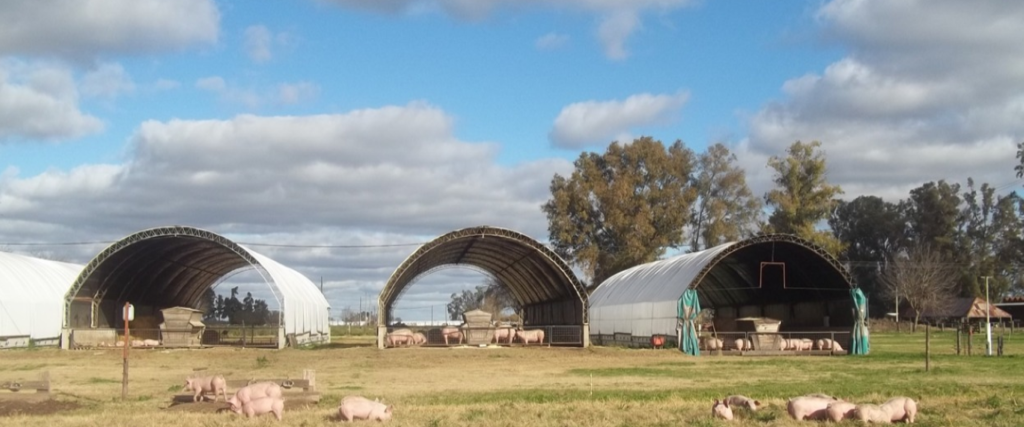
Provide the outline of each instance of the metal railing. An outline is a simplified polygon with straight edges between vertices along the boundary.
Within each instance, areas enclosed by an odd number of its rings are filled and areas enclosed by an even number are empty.
[[[477,332],[490,332],[491,339],[486,343],[487,345],[514,346],[563,345],[570,346],[583,344],[582,329],[581,325],[543,325],[524,328],[527,330],[544,330],[544,339],[541,343],[533,342],[525,345],[518,337],[514,337],[511,343],[505,338],[499,341],[494,338],[494,330],[504,328],[491,326],[487,327],[458,327],[464,339],[460,340],[450,336],[446,344],[441,327],[389,327],[389,334],[398,329],[406,329],[424,334],[426,342],[419,345],[424,346],[438,347],[467,345],[466,336]],[[411,346],[409,343],[400,346]]]

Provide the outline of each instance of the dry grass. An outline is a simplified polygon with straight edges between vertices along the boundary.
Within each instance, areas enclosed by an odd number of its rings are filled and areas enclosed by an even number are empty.
[[[726,425],[709,417],[712,398],[740,392],[769,404],[756,414],[740,414],[736,426],[791,426],[815,424],[789,420],[784,412],[786,397],[820,391],[859,401],[878,401],[900,393],[920,400],[920,426],[1024,426],[1024,397],[1019,378],[1024,371],[1024,336],[1017,334],[1007,341],[1007,357],[997,358],[953,356],[951,332],[935,336],[933,371],[923,372],[923,334],[874,334],[872,355],[865,357],[687,357],[674,350],[633,350],[603,347],[588,349],[562,348],[423,348],[380,350],[371,347],[373,337],[341,337],[331,346],[312,349],[263,350],[243,349],[163,350],[132,351],[128,402],[120,402],[122,360],[120,350],[62,351],[51,349],[0,351],[0,380],[33,377],[41,371],[50,371],[56,399],[81,404],[79,409],[54,415],[0,417],[0,425],[9,426],[245,426],[277,425],[310,426],[336,423],[330,419],[340,398],[349,394],[383,398],[397,407],[392,426],[699,426]],[[300,377],[304,368],[315,369],[323,400],[318,406],[286,412],[283,424],[268,418],[245,421],[230,413],[204,414],[168,409],[171,396],[179,392],[183,379],[195,369],[236,378]]]

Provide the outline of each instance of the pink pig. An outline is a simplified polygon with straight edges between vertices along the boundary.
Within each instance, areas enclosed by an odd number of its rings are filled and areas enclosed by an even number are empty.
[[[826,408],[828,419],[834,422],[839,422],[845,419],[854,419],[854,410],[856,405],[852,403],[843,401],[837,401],[829,404]]]
[[[533,342],[540,343],[544,342],[545,333],[543,329],[535,329],[531,330],[516,330],[516,336],[519,340],[525,344],[528,344]]]
[[[757,411],[758,406],[762,404],[758,401],[742,395],[731,395],[727,397],[722,401],[732,407],[738,406],[747,408],[751,411]]]
[[[917,412],[917,404],[913,399],[906,397],[894,397],[885,402],[881,407],[888,412],[891,421],[904,421],[907,423],[913,423]]]
[[[787,411],[791,417],[797,420],[823,420],[827,418],[827,409],[828,405],[839,400],[829,397],[823,397],[820,395],[794,397],[787,402]]]
[[[870,404],[862,404],[856,406],[853,412],[854,419],[868,423],[882,423],[887,424],[891,423],[891,416],[884,408],[878,405]]]
[[[258,382],[241,388],[236,391],[235,395],[228,399],[228,403],[231,405],[231,409],[237,413],[241,413],[242,408],[244,404],[256,399],[267,397],[282,398],[282,393],[281,388],[277,383],[271,382]]]
[[[227,392],[226,382],[223,376],[217,375],[216,376],[196,377],[191,377],[187,378],[184,386],[185,390],[194,392],[193,399],[194,402],[201,400],[206,393],[214,393],[214,403],[218,398],[218,393],[224,396],[225,401],[227,401],[226,390]]]
[[[242,404],[240,408],[232,406],[232,410],[239,414],[245,414],[248,418],[269,413],[273,413],[278,421],[282,420],[284,409],[284,400],[279,397],[261,397]]]
[[[427,341],[426,335],[420,332],[414,332],[411,339],[411,343],[412,345],[416,345],[418,346],[426,343]]]
[[[495,329],[493,341],[497,343],[501,343],[505,341],[510,344],[515,336],[515,329],[510,327],[500,327]]]
[[[463,333],[458,327],[452,326],[446,326],[441,329],[441,333],[444,339],[446,345],[448,345],[450,340],[456,341],[460,344],[462,344],[463,337]]]
[[[370,400],[360,396],[346,396],[341,402],[338,408],[338,412],[339,416],[342,420],[350,422],[357,419],[384,421],[390,421],[393,411],[393,406]]]
[[[712,407],[712,416],[716,418],[720,418],[726,420],[733,420],[734,415],[730,407],[728,402],[724,402],[716,400],[715,401]]]

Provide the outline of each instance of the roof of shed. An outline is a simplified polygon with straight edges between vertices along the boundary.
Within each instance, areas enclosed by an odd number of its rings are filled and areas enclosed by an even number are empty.
[[[586,302],[586,289],[568,266],[558,255],[533,239],[512,230],[487,226],[480,226],[453,231],[421,246],[396,269],[380,294],[379,302],[381,319],[385,319],[390,308],[405,290],[419,278],[441,267],[459,265],[475,267],[492,276],[507,287],[516,300],[523,306],[549,301],[576,297]]]
[[[709,307],[741,306],[756,300],[762,303],[773,303],[814,299],[824,299],[825,295],[839,291],[848,292],[853,285],[849,273],[835,258],[813,243],[792,235],[780,234],[767,234],[736,242],[730,242],[705,250],[636,266],[618,273],[601,283],[590,296],[591,307],[678,300],[684,290],[690,288],[697,289],[702,305]],[[776,284],[763,283],[762,279],[765,268],[785,270],[784,281]],[[769,292],[773,285],[789,292]]]

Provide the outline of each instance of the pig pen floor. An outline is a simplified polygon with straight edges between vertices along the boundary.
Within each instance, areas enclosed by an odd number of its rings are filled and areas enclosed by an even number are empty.
[[[4,417],[16,415],[48,415],[76,409],[81,406],[76,402],[60,401],[48,399],[44,400],[20,399],[0,399],[0,417]],[[4,424],[1,420],[0,424]]]

